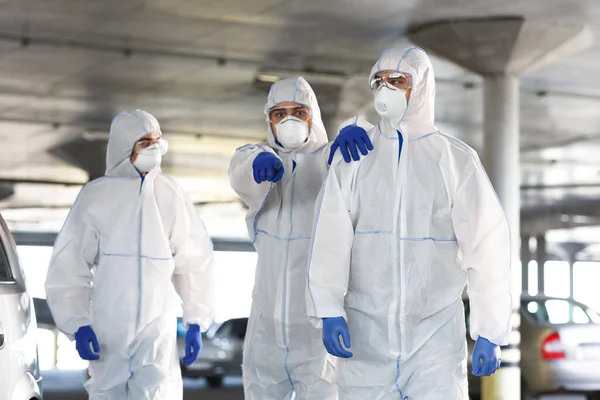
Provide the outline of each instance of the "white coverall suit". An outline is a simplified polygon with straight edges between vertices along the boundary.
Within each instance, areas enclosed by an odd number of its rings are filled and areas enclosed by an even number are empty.
[[[474,340],[481,336],[499,345],[505,345],[510,328],[511,305],[510,248],[509,227],[501,206],[475,151],[457,139],[438,132],[434,124],[435,83],[431,63],[423,50],[414,48],[386,51],[370,73],[372,78],[378,71],[391,70],[410,74],[412,81],[412,90],[405,113],[397,131],[390,119],[384,118],[368,134],[374,146],[373,152],[356,163],[346,164],[337,156],[330,169],[315,211],[315,226],[308,273],[307,308],[318,325],[322,318],[343,316],[348,322],[353,358],[339,360],[340,400],[397,400],[406,397],[416,400],[468,400],[466,330],[462,294],[467,283],[471,309],[471,334]],[[399,134],[403,140],[400,152]]]
[[[89,370],[91,378],[85,385],[91,400],[183,399],[183,390],[176,340],[176,320],[182,299],[185,324],[204,324],[210,319],[210,277],[212,261],[212,243],[188,196],[177,183],[163,174],[158,166],[153,169],[143,179],[131,162],[130,155],[136,142],[148,133],[161,131],[157,119],[143,111],[119,113],[112,121],[108,146],[106,175],[85,185],[78,196],[56,241],[46,282],[47,300],[59,329],[71,338],[81,326],[91,325],[97,336],[100,348],[98,361],[90,361]]]
[[[337,387],[326,379],[332,379],[333,357],[328,355],[322,344],[321,332],[313,326],[308,318],[304,299],[308,250],[312,233],[312,217],[317,196],[327,172],[327,159],[330,148],[320,114],[320,110],[313,90],[303,78],[281,80],[272,86],[265,109],[265,115],[274,106],[283,102],[295,102],[308,106],[312,112],[312,127],[307,142],[296,151],[290,151],[277,144],[269,127],[269,145],[247,145],[237,150],[231,161],[230,172],[231,185],[249,208],[247,219],[249,235],[258,253],[258,257],[252,305],[244,348],[243,362],[245,400],[289,400],[295,390],[296,400],[337,400]],[[285,171],[283,178],[278,183],[264,182],[258,185],[253,178],[253,161],[258,154],[265,151],[274,153],[282,160]]]

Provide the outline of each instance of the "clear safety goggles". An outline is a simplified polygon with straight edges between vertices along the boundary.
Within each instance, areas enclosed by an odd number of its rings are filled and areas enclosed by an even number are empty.
[[[372,92],[375,92],[385,86],[393,90],[407,90],[411,88],[412,84],[411,80],[411,76],[408,74],[396,71],[380,71],[374,75],[370,82],[370,87]]]
[[[301,105],[295,106],[289,106],[277,107],[270,110],[268,115],[270,123],[276,124],[280,123],[284,119],[289,116],[295,117],[305,122],[311,119],[312,115],[311,109],[307,106]]]
[[[167,148],[168,145],[166,140],[161,138],[157,139],[148,139],[142,138],[144,139],[141,139],[135,143],[135,149],[139,151],[146,149],[151,146],[157,144],[161,150],[162,149]]]
[[[139,153],[154,145],[158,145],[158,151],[164,156],[169,150],[169,142],[162,138],[158,139],[141,139],[136,142],[133,150]]]

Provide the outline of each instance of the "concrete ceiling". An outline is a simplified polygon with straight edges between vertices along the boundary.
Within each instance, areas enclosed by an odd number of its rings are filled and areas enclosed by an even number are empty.
[[[332,131],[339,121],[358,113],[373,117],[366,77],[382,49],[407,42],[405,31],[437,19],[471,17],[517,15],[554,22],[582,21],[590,24],[595,37],[600,31],[600,4],[595,0],[504,0],[406,0],[401,2],[349,0],[309,1],[291,0],[131,0],[127,1],[35,0],[0,0],[0,138],[4,152],[0,160],[0,193],[15,194],[0,201],[2,211],[17,223],[24,207],[43,218],[43,210],[65,208],[74,200],[80,184],[102,171],[102,151],[111,117],[122,108],[144,108],[157,116],[171,145],[164,169],[181,181],[199,204],[237,201],[228,184],[227,170],[230,154],[243,143],[266,140],[266,129],[262,110],[269,84],[258,80],[259,75],[304,75],[315,87],[327,125]],[[600,40],[592,48],[523,77],[521,101],[523,216],[537,223],[535,230],[595,225],[600,188]],[[482,138],[481,78],[449,62],[433,58],[438,85],[436,110],[438,128],[480,149]],[[73,185],[50,185],[47,181],[57,181]],[[237,206],[236,217],[244,212]]]

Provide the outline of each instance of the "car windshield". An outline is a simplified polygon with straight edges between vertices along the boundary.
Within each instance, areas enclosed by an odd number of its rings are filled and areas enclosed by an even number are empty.
[[[522,312],[524,312],[534,320],[539,323],[562,324],[600,324],[600,314],[592,309],[572,300],[564,299],[533,299],[529,300],[523,299],[521,304]],[[470,324],[470,308],[468,300],[464,301],[467,332],[469,332]]]
[[[594,311],[582,305],[571,300],[563,299],[550,299],[540,300],[537,299],[533,300],[523,300],[522,307],[531,318],[540,323],[561,324],[581,324],[600,323],[600,316]]]
[[[242,340],[245,338],[247,327],[247,320],[248,319],[244,318],[243,319],[239,319],[235,320],[233,325],[232,328],[232,335],[237,338]]]
[[[247,325],[247,318],[242,318],[240,319],[233,319],[225,321],[219,328],[215,334],[215,338],[233,338],[244,339],[245,337]]]
[[[597,324],[600,324],[600,314],[598,313],[594,310],[588,308],[587,311],[588,314],[593,322]]]

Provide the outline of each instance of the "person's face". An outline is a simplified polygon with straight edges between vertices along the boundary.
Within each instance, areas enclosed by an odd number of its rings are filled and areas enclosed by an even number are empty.
[[[154,144],[158,143],[159,139],[161,138],[161,134],[157,132],[153,132],[148,134],[136,142],[133,149],[130,159],[132,163],[137,159],[137,155],[142,151],[148,147]]]
[[[312,113],[309,107],[295,102],[282,102],[273,107],[269,112],[269,119],[271,128],[276,140],[277,138],[276,125],[288,116],[293,116],[303,121],[307,122],[309,132],[312,126]]]
[[[375,92],[383,87],[384,83],[398,89],[406,91],[405,92],[407,102],[408,102],[412,88],[410,76],[394,71],[381,71],[375,74],[371,82],[371,89]]]

